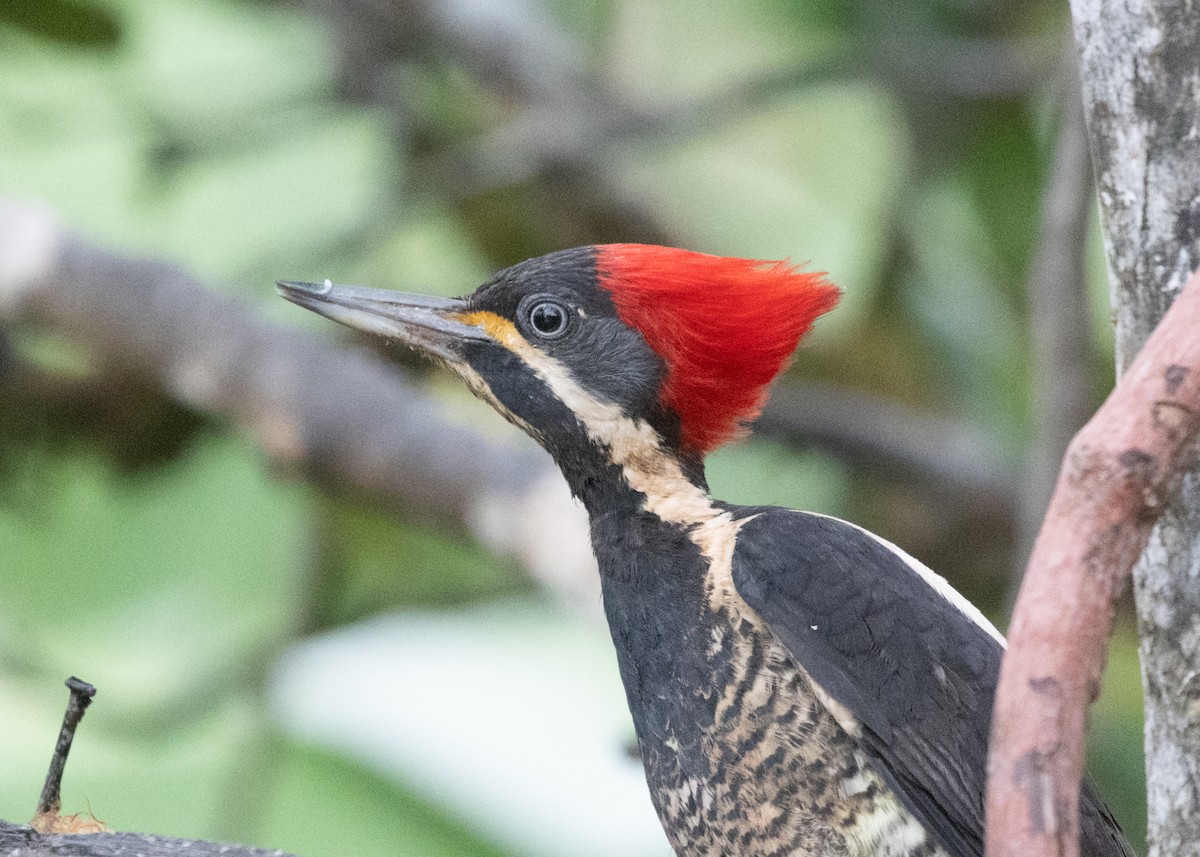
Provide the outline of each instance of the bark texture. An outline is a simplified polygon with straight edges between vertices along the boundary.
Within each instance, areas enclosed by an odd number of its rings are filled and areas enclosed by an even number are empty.
[[[252,848],[205,841],[180,839],[135,833],[58,834],[42,835],[31,828],[0,821],[0,857],[292,857],[288,852]]]
[[[1116,317],[1118,372],[1128,366],[1200,261],[1200,29],[1194,0],[1071,0],[1081,64],[1091,148],[1099,192]],[[1148,836],[1150,856],[1200,854],[1200,599],[1200,476],[1194,459],[1177,496],[1164,511],[1134,572],[1146,706],[1146,757],[1148,788]]]
[[[1088,706],[1098,694],[1116,602],[1140,553],[1145,549],[1154,522],[1178,490],[1180,469],[1195,460],[1200,422],[1200,273],[1196,274],[1104,405],[1070,443],[1046,521],[1036,541],[1009,633],[1010,648],[1002,666],[993,727],[988,798],[987,853],[991,856],[1079,855],[1079,786],[1083,772],[1085,720]]]

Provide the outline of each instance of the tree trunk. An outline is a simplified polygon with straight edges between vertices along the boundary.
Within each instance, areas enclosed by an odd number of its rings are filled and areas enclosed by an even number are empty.
[[[1118,373],[1125,370],[1200,261],[1200,12],[1192,0],[1070,0],[1081,61],[1085,108],[1102,213],[1116,322]],[[1200,854],[1200,584],[1200,470],[1194,464],[1183,480],[1182,489],[1164,511],[1134,572],[1146,710],[1146,752],[1150,856]]]

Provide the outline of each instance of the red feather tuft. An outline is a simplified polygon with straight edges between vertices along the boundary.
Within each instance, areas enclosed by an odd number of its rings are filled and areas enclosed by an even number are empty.
[[[819,273],[802,273],[786,262],[727,258],[664,247],[630,244],[599,245],[596,249],[598,281],[611,295],[621,320],[638,330],[668,366],[661,399],[680,416],[684,446],[706,454],[737,435],[744,424],[757,416],[765,402],[769,383],[784,367],[798,343],[817,317],[835,306],[840,292]]]

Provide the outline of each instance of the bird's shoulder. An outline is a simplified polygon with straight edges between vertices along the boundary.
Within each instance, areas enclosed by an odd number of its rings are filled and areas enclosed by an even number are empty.
[[[767,623],[774,633],[808,669],[810,657],[829,662],[827,669],[847,673],[844,677],[828,675],[826,689],[846,705],[861,709],[860,718],[886,740],[894,726],[937,714],[938,703],[952,704],[957,718],[982,704],[988,713],[1004,645],[1003,638],[982,613],[938,575],[891,543],[853,524],[828,516],[773,507],[730,507],[732,518],[741,522],[733,552],[731,574],[737,592]],[[861,697],[857,704],[840,696]],[[848,680],[853,687],[837,687]]]
[[[982,796],[991,711],[1004,639],[979,612],[941,578],[895,546],[861,528],[835,518],[771,507],[730,508],[739,525],[730,572],[737,594],[753,609],[823,693],[851,714],[865,747],[908,808],[956,854],[973,854],[981,847],[983,817]]]
[[[863,745],[906,806],[954,855],[981,855],[987,743],[1004,639],[985,617],[942,578],[896,546],[856,525],[826,516],[771,507],[726,507],[739,526],[730,573],[736,591],[819,687],[858,721]],[[1095,788],[1085,776],[1080,792],[1082,853],[1112,857],[1130,857],[1134,853]]]

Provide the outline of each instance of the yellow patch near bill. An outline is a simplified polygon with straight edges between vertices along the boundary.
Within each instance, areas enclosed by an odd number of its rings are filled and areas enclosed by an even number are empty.
[[[526,342],[511,321],[490,311],[476,311],[471,312],[451,314],[451,318],[461,323],[479,327],[493,339],[514,350]]]

